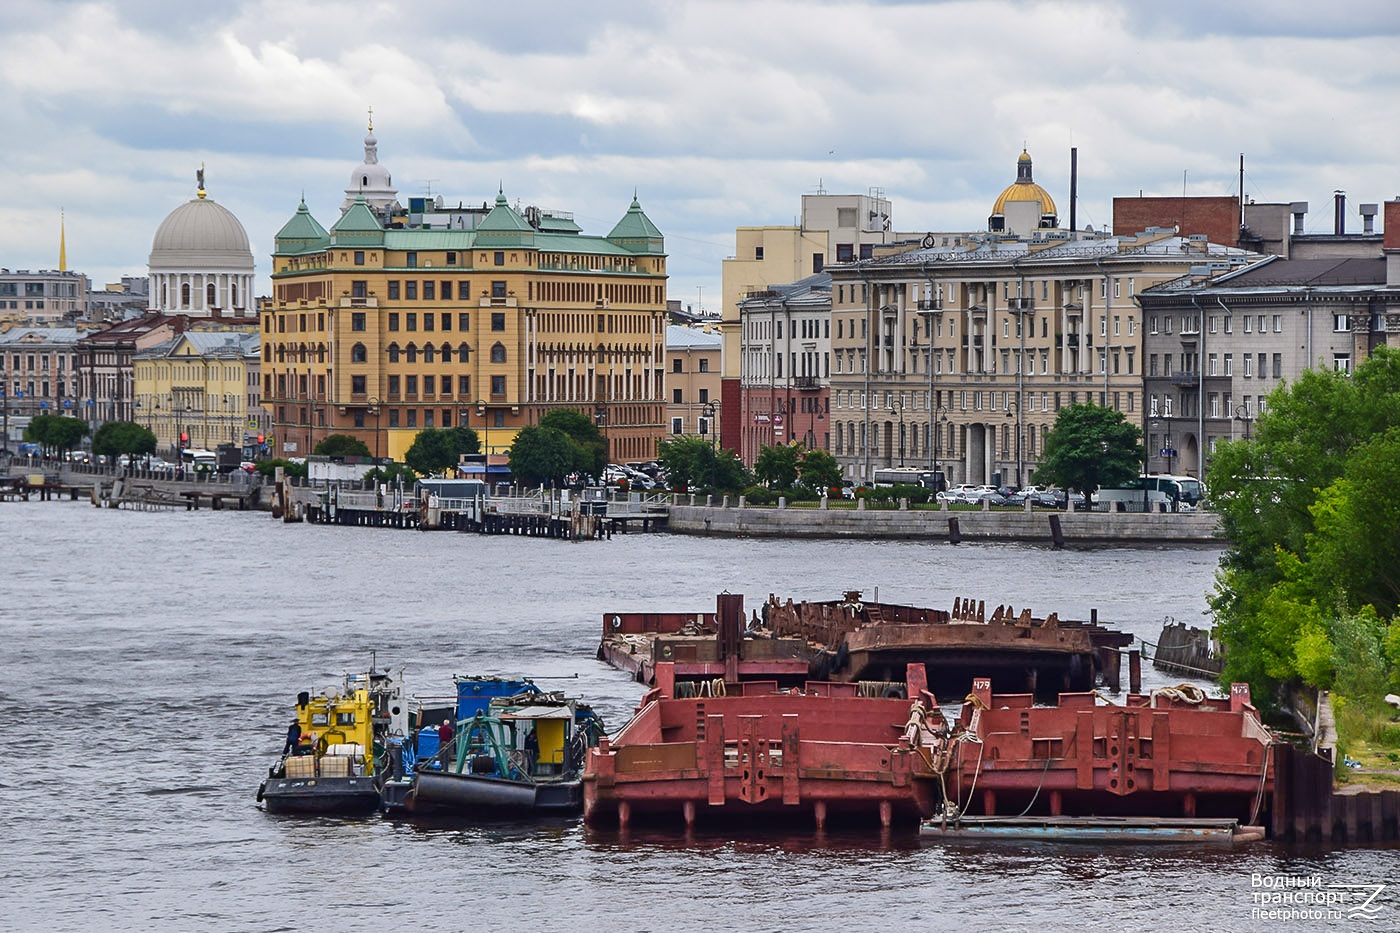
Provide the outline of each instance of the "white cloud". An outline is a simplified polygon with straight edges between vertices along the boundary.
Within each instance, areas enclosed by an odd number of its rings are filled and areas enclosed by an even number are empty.
[[[313,211],[329,224],[360,151],[366,108],[373,105],[381,155],[404,194],[431,190],[468,203],[489,199],[501,183],[510,198],[573,212],[589,232],[604,233],[624,212],[633,190],[669,239],[673,293],[718,295],[719,261],[732,250],[735,226],[793,222],[803,192],[886,190],[899,229],[966,229],[984,226],[991,200],[1012,178],[1022,144],[1034,155],[1036,175],[1068,216],[1069,148],[1079,147],[1080,223],[1109,224],[1113,196],[1180,192],[1184,173],[1190,194],[1235,193],[1240,152],[1246,153],[1246,192],[1259,200],[1310,200],[1313,226],[1329,229],[1331,190],[1345,188],[1353,201],[1380,201],[1400,191],[1390,158],[1400,141],[1391,101],[1400,66],[1390,51],[1398,27],[1388,2],[1358,2],[1323,14],[1315,4],[1278,2],[1263,16],[1114,2],[799,3],[795,2],[626,2],[587,7],[563,0],[469,11],[448,0],[416,4],[253,0],[201,7],[166,2],[68,3],[20,1],[0,12],[8,53],[0,59],[0,104],[6,111],[11,194],[0,207],[0,266],[53,265],[57,251],[44,233],[62,202],[68,208],[70,256],[99,280],[142,270],[151,235],[163,216],[191,194],[193,167],[208,162],[212,193],[244,219],[264,272],[272,237],[304,189]]]

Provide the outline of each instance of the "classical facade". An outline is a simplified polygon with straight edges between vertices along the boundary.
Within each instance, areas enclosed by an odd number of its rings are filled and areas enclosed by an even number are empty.
[[[371,130],[365,141],[365,160],[352,176],[353,198],[329,231],[302,204],[276,237],[271,299],[261,308],[263,393],[280,455],[302,455],[331,432],[360,437],[377,456],[402,457],[420,428],[470,425],[492,452],[504,452],[517,432],[551,410],[569,407],[586,412],[602,428],[613,461],[650,459],[665,431],[666,260],[663,237],[635,199],[608,236],[584,236],[569,214],[512,207],[502,192],[482,207],[446,207],[440,199],[410,198],[407,210],[401,209]]]
[[[185,331],[170,341],[136,353],[134,363],[135,420],[155,433],[160,450],[178,451],[182,446],[214,450],[221,444],[233,444],[241,447],[266,434],[269,424],[260,403],[260,352],[258,332],[250,328],[242,331],[222,330]]]
[[[829,380],[831,375],[832,307],[832,275],[822,272],[789,284],[754,291],[739,303],[742,388],[738,413],[739,456],[751,466],[762,447],[796,442],[810,449],[831,449]]]
[[[73,327],[14,327],[0,334],[0,399],[5,408],[5,419],[23,419],[41,414],[68,414],[92,420],[91,404],[80,396],[76,351],[80,333]]]
[[[86,310],[90,285],[86,276],[67,270],[49,270],[37,271],[0,269],[0,321],[46,323],[71,322]]]
[[[1188,276],[1145,290],[1140,296],[1146,328],[1144,337],[1146,406],[1142,424],[1147,441],[1150,471],[1203,476],[1218,442],[1248,435],[1254,420],[1266,409],[1268,395],[1281,385],[1294,382],[1305,369],[1331,369],[1349,373],[1379,345],[1400,346],[1400,290],[1387,286],[1387,258],[1377,249],[1371,258],[1291,259],[1271,257],[1242,270],[1214,277]]]
[[[866,195],[836,195],[822,191],[802,196],[800,225],[740,226],[735,233],[735,254],[722,263],[721,326],[724,334],[726,370],[722,384],[723,404],[722,445],[738,452],[744,447],[740,429],[749,423],[741,416],[743,383],[739,303],[749,295],[777,285],[785,285],[822,272],[826,265],[870,258],[877,247],[906,239],[909,235],[892,231],[892,203],[879,188],[874,188]]]
[[[708,440],[717,441],[722,363],[722,336],[716,331],[708,328],[671,325],[666,328],[666,347],[667,435],[672,436],[703,436]]]

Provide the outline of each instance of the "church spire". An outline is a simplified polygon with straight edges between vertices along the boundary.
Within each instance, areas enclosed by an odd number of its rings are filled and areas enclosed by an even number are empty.
[[[63,208],[60,209],[60,246],[58,271],[63,272],[67,271],[66,258],[66,236],[65,217]]]

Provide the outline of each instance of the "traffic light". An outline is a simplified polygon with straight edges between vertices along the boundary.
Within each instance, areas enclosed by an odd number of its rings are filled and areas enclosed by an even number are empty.
[[[186,432],[181,432],[180,436],[180,440],[181,446],[187,447],[189,442],[189,434]]]
[[[257,441],[260,445],[265,443],[265,435],[261,434],[257,434]]]

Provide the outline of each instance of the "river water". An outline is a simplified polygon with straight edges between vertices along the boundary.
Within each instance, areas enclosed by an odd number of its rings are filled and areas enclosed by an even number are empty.
[[[946,607],[960,595],[1083,619],[1096,607],[1103,622],[1154,640],[1165,615],[1199,625],[1219,552],[1199,549],[1056,551],[1028,546],[839,541],[730,540],[641,534],[588,543],[282,524],[261,513],[145,513],[95,509],[85,503],[0,503],[0,536],[7,556],[0,610],[0,750],[0,929],[90,930],[783,930],[870,929],[1036,931],[1086,926],[1125,930],[1354,929],[1359,920],[1267,919],[1253,915],[1256,875],[1317,876],[1322,884],[1386,884],[1372,929],[1400,929],[1400,869],[1393,850],[1288,850],[1264,845],[1233,851],[1057,845],[974,847],[868,835],[726,835],[589,831],[576,821],[478,826],[271,817],[255,807],[255,786],[279,752],[296,691],[330,686],[371,661],[403,670],[410,692],[449,693],[452,673],[525,673],[589,699],[614,730],[624,723],[641,689],[594,658],[602,612],[617,610],[710,610],[718,591],[827,600],[850,588],[889,601]],[[1147,669],[1148,686],[1167,681]]]

